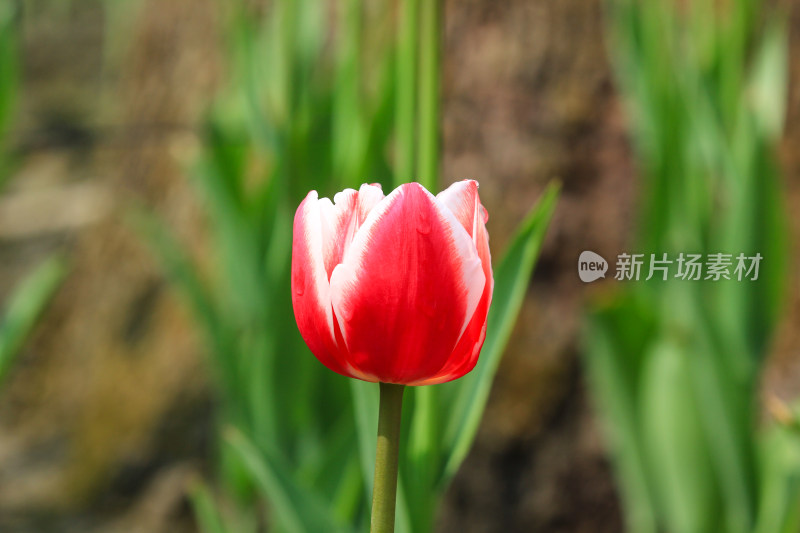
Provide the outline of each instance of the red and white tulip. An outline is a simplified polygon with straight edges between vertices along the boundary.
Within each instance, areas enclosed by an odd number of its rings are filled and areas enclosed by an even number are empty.
[[[311,191],[298,208],[294,222],[292,265],[292,300],[299,331],[313,353],[327,368],[344,375],[372,382],[418,385],[441,383],[461,377],[474,368],[485,337],[487,315],[492,295],[493,281],[486,227],[487,215],[479,200],[477,181],[462,180],[435,196],[418,183],[403,184],[386,197],[378,186],[365,184],[357,191],[350,189],[335,194],[333,203]]]

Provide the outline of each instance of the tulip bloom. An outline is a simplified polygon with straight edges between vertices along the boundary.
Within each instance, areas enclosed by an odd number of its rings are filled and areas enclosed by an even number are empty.
[[[477,182],[465,179],[435,196],[418,183],[403,184],[386,197],[378,185],[362,185],[359,191],[349,189],[335,194],[333,203],[311,191],[298,208],[294,221],[292,264],[292,300],[299,331],[313,353],[328,368],[343,375],[368,381],[410,385],[436,384],[459,378],[474,368],[485,337],[487,315],[493,287],[486,223],[488,216],[479,199]]]

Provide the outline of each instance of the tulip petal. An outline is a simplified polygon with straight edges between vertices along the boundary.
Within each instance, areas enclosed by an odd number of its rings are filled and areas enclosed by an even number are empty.
[[[293,231],[292,266],[291,279],[292,301],[297,324],[300,332],[310,349],[325,366],[337,372],[346,374],[345,369],[336,356],[339,352],[339,347],[335,337],[333,315],[331,306],[330,287],[323,259],[324,239],[321,204],[316,191],[311,191],[300,205],[295,215]]]
[[[419,184],[411,183],[399,187],[374,207],[361,227],[339,265],[334,268],[330,281],[333,309],[352,365],[371,380],[399,383],[409,383],[434,376],[445,365],[479,305],[483,294],[486,279],[480,258],[469,234],[451,211]]]
[[[452,211],[455,216],[471,236],[474,236],[478,225],[483,224],[487,221],[488,216],[480,204],[478,192],[478,183],[474,180],[463,180],[453,184],[445,190],[438,194],[437,198]]]
[[[296,211],[293,234],[292,271],[292,300],[297,323],[301,334],[312,352],[325,366],[343,375],[365,379],[365,377],[347,362],[346,349],[332,311],[329,279],[334,268],[341,260],[353,237],[370,212],[384,197],[379,185],[362,185],[359,191],[348,189],[337,194],[332,204],[328,198],[318,199],[317,191],[311,191]]]
[[[465,180],[455,183],[436,197],[449,208],[472,238],[481,261],[485,277],[487,281],[479,303],[456,347],[450,360],[435,376],[413,384],[420,385],[441,383],[459,378],[473,369],[476,363],[485,338],[486,330],[486,322],[494,285],[487,231],[485,225],[489,215],[480,203],[477,181],[472,180]]]
[[[327,198],[319,199],[323,236],[322,240],[323,250],[323,258],[328,279],[336,265],[340,263],[356,232],[366,219],[369,213],[384,197],[379,185],[373,185],[363,184],[358,191],[347,189],[336,194],[333,203]]]

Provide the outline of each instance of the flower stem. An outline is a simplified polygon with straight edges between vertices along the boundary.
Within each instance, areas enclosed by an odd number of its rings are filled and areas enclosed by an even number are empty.
[[[396,384],[380,383],[380,400],[373,496],[371,523],[371,533],[394,533],[400,433],[401,423],[402,398],[405,386]]]

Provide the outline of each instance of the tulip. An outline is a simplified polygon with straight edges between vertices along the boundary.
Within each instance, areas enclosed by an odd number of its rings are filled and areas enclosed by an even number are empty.
[[[343,375],[380,384],[380,403],[371,525],[372,533],[392,533],[394,525],[402,398],[405,385],[431,385],[456,379],[473,370],[485,337],[487,315],[492,295],[493,281],[486,227],[488,216],[479,199],[477,181],[467,180],[456,183],[435,197],[418,183],[403,184],[385,198],[379,185],[362,185],[358,191],[349,189],[334,195],[334,203],[311,190],[295,214],[292,259],[292,300],[299,331],[315,356],[328,368]]]
[[[418,183],[403,184],[385,198],[379,186],[363,184],[358,191],[348,189],[335,195],[333,203],[312,190],[298,208],[295,218],[292,263],[292,300],[299,330],[312,352],[328,368],[343,375],[368,381],[410,385],[436,384],[459,378],[474,368],[485,337],[487,315],[493,289],[485,210],[480,204],[477,181],[459,181],[435,197]]]

